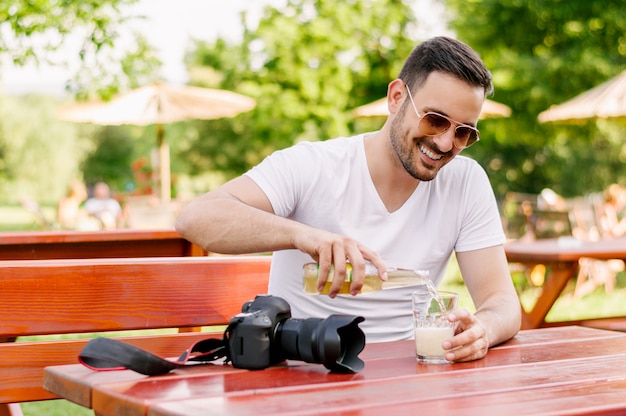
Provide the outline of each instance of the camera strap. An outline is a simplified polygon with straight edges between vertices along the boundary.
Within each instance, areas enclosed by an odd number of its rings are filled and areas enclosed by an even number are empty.
[[[98,371],[123,370],[128,369],[149,376],[165,374],[177,368],[190,364],[190,362],[207,363],[224,357],[226,362],[230,361],[227,337],[226,332],[223,339],[209,338],[194,343],[175,360],[164,359],[133,345],[114,339],[101,337],[90,340],[79,354],[79,362],[88,368]]]

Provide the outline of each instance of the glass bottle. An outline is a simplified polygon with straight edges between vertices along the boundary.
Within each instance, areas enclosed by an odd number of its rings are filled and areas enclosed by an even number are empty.
[[[365,278],[360,293],[367,293],[396,287],[400,287],[425,283],[430,280],[428,271],[397,268],[390,268],[387,272],[388,277],[386,281],[382,281],[375,266],[367,261],[365,269]],[[303,265],[303,285],[305,293],[312,294],[328,294],[333,278],[335,268],[331,265],[328,279],[322,291],[318,291],[317,287],[317,283],[319,267],[318,263],[311,262]],[[352,280],[352,267],[350,263],[346,263],[346,276],[338,294],[350,294],[350,287]]]

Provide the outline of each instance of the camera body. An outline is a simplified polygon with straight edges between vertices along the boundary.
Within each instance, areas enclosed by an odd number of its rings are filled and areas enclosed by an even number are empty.
[[[230,322],[229,345],[230,357],[234,367],[250,369],[264,369],[285,359],[278,349],[272,347],[275,329],[279,322],[291,317],[290,305],[284,299],[277,297],[260,295],[256,297],[254,301],[244,303],[241,313],[234,316]]]
[[[234,367],[249,369],[263,369],[288,359],[301,360],[312,363],[320,363],[332,371],[346,373],[359,372],[365,365],[358,357],[365,344],[365,337],[358,325],[365,318],[345,315],[332,315],[325,319],[316,318],[300,319],[292,319],[290,305],[282,298],[269,295],[258,295],[254,300],[244,303],[241,313],[232,318],[226,332],[228,341],[229,357]]]

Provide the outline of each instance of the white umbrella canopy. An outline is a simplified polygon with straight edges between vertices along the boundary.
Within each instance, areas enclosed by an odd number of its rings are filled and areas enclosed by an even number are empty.
[[[228,91],[188,86],[178,86],[160,83],[135,89],[119,96],[108,102],[75,103],[61,108],[58,115],[60,119],[67,121],[103,125],[137,125],[142,126],[154,124],[157,126],[157,139],[159,150],[160,192],[162,202],[170,201],[170,175],[169,148],[163,137],[163,124],[194,119],[214,119],[233,116],[253,109],[256,104],[255,99]]]
[[[559,105],[553,106],[539,114],[538,118],[540,122],[580,122],[586,120],[602,118],[606,119],[613,118],[626,118],[626,69],[622,73],[595,87]]]
[[[388,115],[387,98],[385,97],[368,104],[356,108],[352,111],[353,117],[375,117],[386,116]],[[480,115],[480,119],[503,117],[509,117],[511,114],[511,109],[506,105],[486,99],[483,105]]]

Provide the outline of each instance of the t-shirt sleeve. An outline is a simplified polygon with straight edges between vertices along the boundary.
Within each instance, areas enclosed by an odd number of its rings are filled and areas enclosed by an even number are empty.
[[[268,198],[275,214],[284,217],[288,217],[293,213],[302,194],[306,189],[311,178],[307,176],[306,172],[313,173],[315,153],[311,149],[308,143],[303,142],[289,148],[277,151],[265,158],[262,162],[244,174],[251,179],[261,188]]]

